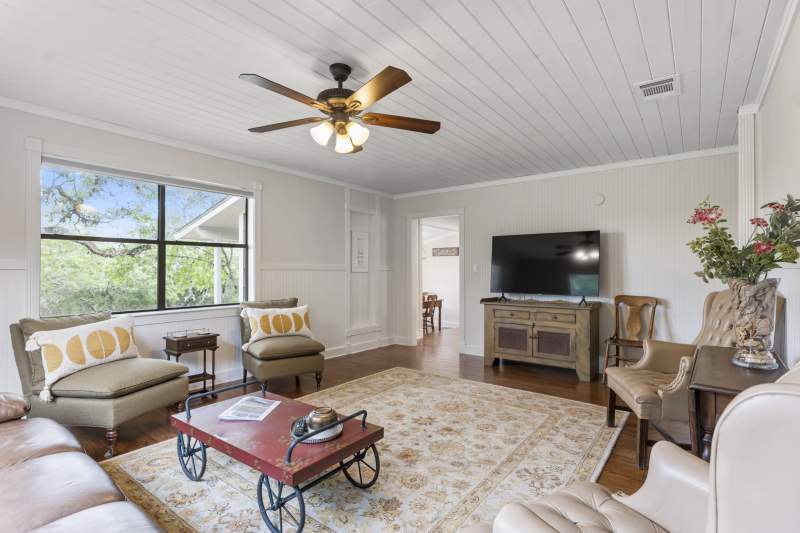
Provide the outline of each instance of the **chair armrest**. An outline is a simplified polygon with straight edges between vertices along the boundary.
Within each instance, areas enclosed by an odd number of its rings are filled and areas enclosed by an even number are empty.
[[[30,405],[27,399],[17,394],[7,393],[0,393],[0,423],[21,418],[25,416],[30,411]]]
[[[699,458],[671,443],[660,441],[652,449],[647,477],[643,485],[637,492],[630,496],[614,495],[615,499],[653,521],[669,531],[692,532],[704,532],[709,494],[709,464]]]
[[[662,413],[661,417],[662,423],[667,424],[671,421],[675,422],[688,423],[689,418],[688,413],[689,392],[688,388],[694,361],[693,357],[684,356],[680,359],[677,373],[673,381],[659,389],[658,393],[662,400]]]
[[[678,372],[681,357],[692,357],[696,349],[696,345],[653,340],[644,340],[644,353],[640,361],[633,366],[636,368],[669,374]]]

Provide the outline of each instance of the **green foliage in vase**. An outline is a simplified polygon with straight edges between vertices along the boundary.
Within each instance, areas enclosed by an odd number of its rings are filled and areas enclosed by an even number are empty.
[[[721,207],[712,203],[708,198],[698,205],[687,222],[691,224],[701,224],[704,234],[689,242],[688,247],[699,257],[703,270],[695,273],[706,282],[710,279],[718,279],[725,283],[735,280],[755,283],[765,278],[769,271],[780,267],[780,263],[796,263],[799,255],[798,250],[800,246],[800,202],[788,194],[784,202],[770,202],[760,208],[768,211],[764,217],[756,217],[749,220],[754,229],[744,246],[738,247],[731,235]]]

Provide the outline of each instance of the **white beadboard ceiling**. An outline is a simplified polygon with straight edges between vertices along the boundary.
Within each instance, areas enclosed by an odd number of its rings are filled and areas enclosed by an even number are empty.
[[[252,159],[395,194],[731,145],[735,143],[738,107],[755,100],[788,0],[35,0],[0,0],[0,96]],[[313,109],[237,80],[239,72],[254,72],[312,96],[333,84],[326,65],[340,60],[351,64],[354,73],[345,86],[355,89],[388,64],[407,70],[413,81],[372,107],[372,111],[440,120],[443,128],[433,136],[374,127],[362,153],[343,157],[313,143],[306,126],[259,135],[246,132],[249,127],[316,115]],[[638,99],[632,83],[679,73],[681,96],[656,102]]]

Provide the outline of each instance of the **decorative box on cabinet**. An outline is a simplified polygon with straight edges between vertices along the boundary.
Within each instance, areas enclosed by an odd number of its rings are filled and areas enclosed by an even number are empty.
[[[570,302],[560,301],[508,300],[501,301],[497,298],[486,298],[481,301],[484,305],[485,328],[484,337],[484,361],[486,366],[491,366],[498,358],[575,369],[580,381],[590,381],[598,372],[599,339],[598,334],[598,313],[600,304],[592,302],[585,306]]]

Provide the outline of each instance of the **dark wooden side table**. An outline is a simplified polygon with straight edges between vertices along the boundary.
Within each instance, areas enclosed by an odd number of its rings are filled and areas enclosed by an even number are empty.
[[[697,353],[689,384],[689,410],[692,451],[707,462],[710,458],[712,438],[718,418],[726,407],[737,394],[754,385],[774,382],[787,371],[782,362],[779,369],[772,371],[752,370],[734,366],[730,361],[735,352],[734,348],[707,346],[702,346]]]
[[[202,392],[208,392],[207,381],[211,380],[211,390],[215,389],[215,354],[218,347],[218,340],[219,334],[215,333],[204,333],[182,337],[168,336],[162,337],[165,341],[165,347],[164,351],[168,360],[173,356],[178,363],[180,357],[186,353],[203,352],[203,371],[189,376],[189,383],[203,382]],[[209,372],[207,366],[207,352],[211,351],[211,371]]]

